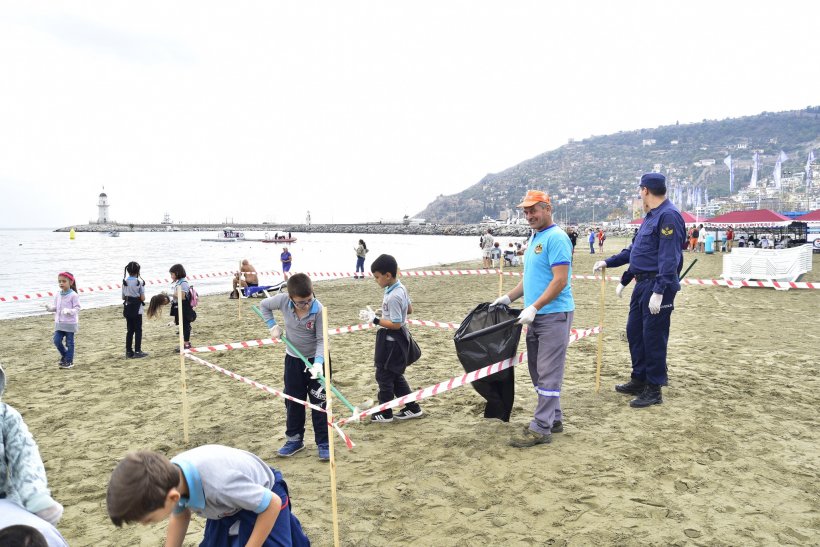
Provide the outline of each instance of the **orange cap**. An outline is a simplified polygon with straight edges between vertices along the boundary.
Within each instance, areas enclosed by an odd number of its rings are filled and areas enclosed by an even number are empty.
[[[545,192],[537,190],[529,190],[525,196],[523,201],[516,207],[529,207],[541,202],[549,204],[550,202],[550,197]]]

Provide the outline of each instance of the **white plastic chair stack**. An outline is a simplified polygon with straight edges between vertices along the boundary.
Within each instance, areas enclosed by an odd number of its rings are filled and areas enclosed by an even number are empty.
[[[800,277],[812,269],[812,248],[809,244],[787,249],[734,248],[731,253],[723,256],[723,272],[720,276],[726,280],[739,281],[760,280],[767,281],[790,282],[798,281]],[[788,290],[788,287],[783,287],[779,290]]]

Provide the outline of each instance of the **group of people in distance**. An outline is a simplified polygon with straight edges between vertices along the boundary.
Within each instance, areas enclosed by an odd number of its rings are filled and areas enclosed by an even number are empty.
[[[207,519],[202,545],[309,545],[290,500],[287,485],[280,472],[252,453],[226,446],[213,444],[196,447],[170,459],[156,451],[129,452],[112,471],[107,493],[107,511],[112,522],[119,527],[126,523],[152,524],[169,518],[166,545],[181,547],[193,513]],[[494,301],[492,306],[507,306],[522,297],[524,305],[517,322],[527,326],[528,369],[538,397],[531,421],[510,439],[510,445],[521,448],[550,443],[553,435],[565,429],[560,397],[575,305],[571,284],[572,246],[569,236],[553,222],[551,198],[543,191],[529,190],[520,205],[533,231],[525,251],[523,279],[511,290]],[[627,329],[633,371],[629,382],[615,386],[617,392],[632,395],[631,407],[642,408],[662,403],[661,387],[667,383],[666,351],[671,315],[679,285],[685,229],[680,212],[666,198],[665,176],[649,172],[641,178],[639,192],[646,216],[631,245],[613,256],[595,263],[593,271],[630,264],[617,289],[619,297],[625,285],[635,279]],[[322,309],[309,276],[298,272],[287,279],[287,291],[262,300],[260,308],[272,336],[286,342],[284,373],[285,393],[325,409],[325,374],[331,374],[330,352],[324,347]],[[404,370],[419,354],[405,323],[413,305],[405,286],[399,280],[396,258],[385,254],[373,261],[370,270],[378,286],[384,290],[381,310],[361,309],[360,318],[377,326],[374,363],[379,404],[411,394]],[[14,458],[17,468],[4,470],[0,459],[0,493],[44,521],[57,522],[63,506],[51,499],[34,441],[24,435],[15,441],[3,438],[2,443],[28,447],[28,458]],[[286,400],[285,442],[276,452],[279,457],[291,457],[305,449],[306,406]],[[310,409],[318,460],[329,460],[327,417],[322,411]],[[422,407],[414,400],[395,413],[390,408],[371,415],[371,421],[380,424],[423,417]],[[185,293],[185,273],[180,264],[170,268],[175,284]],[[0,404],[5,433],[5,421],[23,421],[8,405]],[[62,324],[61,306],[54,306],[56,327]],[[5,382],[0,368],[0,393]],[[128,332],[139,330],[129,322]]]

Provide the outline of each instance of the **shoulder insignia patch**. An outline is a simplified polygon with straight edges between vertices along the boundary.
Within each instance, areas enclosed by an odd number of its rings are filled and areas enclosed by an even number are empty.
[[[674,232],[673,226],[671,225],[666,225],[661,228],[660,233],[662,237],[668,238],[672,236]]]
[[[542,244],[540,243],[535,247],[534,252],[536,254],[540,254],[543,250]]]

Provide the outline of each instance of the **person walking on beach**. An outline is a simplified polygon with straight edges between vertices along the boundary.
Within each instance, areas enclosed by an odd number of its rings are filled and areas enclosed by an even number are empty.
[[[323,375],[324,351],[322,305],[315,297],[311,280],[304,273],[296,273],[287,280],[287,294],[281,293],[263,300],[260,305],[262,316],[269,328],[272,339],[280,339],[285,332],[292,347],[287,344],[284,365],[284,390],[286,394],[301,400],[309,400],[313,405],[326,408],[326,393],[318,378]],[[276,452],[279,457],[289,457],[304,449],[306,409],[300,404],[286,399],[286,443]],[[319,460],[329,461],[329,443],[326,413],[313,409],[311,413],[312,422]],[[283,317],[284,331],[276,321],[273,313],[278,310]],[[299,353],[309,361],[310,367],[300,358]]]
[[[356,254],[357,258],[354,278],[365,278],[364,269],[365,255],[369,252],[363,239],[359,239],[358,245],[355,249]]]
[[[575,228],[569,228],[568,231],[568,236],[570,240],[572,247],[572,254],[574,255],[575,248],[577,243],[578,235],[578,234]]]
[[[697,232],[698,232],[697,240],[697,244],[698,252],[705,253],[705,247],[706,231],[703,224],[699,224]]]
[[[595,254],[594,246],[595,242],[595,233],[594,229],[590,228],[588,237],[588,241],[590,248],[590,254]]]
[[[75,335],[78,331],[78,325],[80,305],[74,276],[69,272],[65,271],[58,274],[58,283],[60,290],[55,296],[52,305],[44,304],[47,310],[54,313],[55,328],[53,342],[60,354],[59,369],[72,369],[75,351]]]
[[[398,267],[396,259],[390,255],[382,254],[371,265],[371,271],[377,284],[384,289],[384,294],[380,318],[371,308],[360,310],[359,315],[361,320],[374,323],[377,327],[374,361],[375,369],[375,376],[378,386],[378,400],[381,404],[412,393],[404,375],[405,368],[413,362],[409,356],[411,347],[414,343],[406,326],[407,315],[412,312],[412,306],[406,287],[397,279]],[[404,420],[422,417],[423,412],[418,402],[408,402],[401,411],[395,415],[395,419]],[[392,408],[371,415],[371,421],[377,423],[388,423],[393,421],[394,416]]]
[[[492,234],[492,229],[488,228],[485,235],[482,237],[480,242],[482,250],[483,266],[485,268],[492,268],[492,260],[491,253],[494,246],[494,238]]]
[[[510,446],[522,448],[551,442],[551,434],[563,432],[563,417],[560,402],[560,395],[565,366],[566,355],[575,307],[571,286],[571,272],[572,250],[569,236],[554,223],[550,197],[542,191],[530,190],[518,207],[522,208],[533,233],[525,254],[523,279],[511,291],[495,300],[492,305],[507,304],[523,296],[525,308],[519,315],[519,323],[529,326],[526,337],[529,372],[537,394],[537,401],[533,418],[528,426],[510,440]]]
[[[620,393],[636,396],[629,404],[635,409],[662,403],[661,387],[667,383],[667,345],[672,311],[676,294],[680,289],[679,275],[683,264],[683,244],[686,234],[684,222],[680,212],[666,197],[666,178],[658,173],[646,173],[641,179],[639,192],[646,215],[632,244],[617,254],[594,264],[593,274],[605,267],[617,267],[627,264],[637,283],[632,293],[627,324],[627,333],[632,365],[631,379],[628,383],[616,385],[615,390]]]
[[[282,252],[280,256],[280,260],[282,264],[282,270],[286,277],[291,267],[292,261],[292,256],[287,247],[284,247]]]
[[[734,233],[733,228],[730,224],[726,230],[726,252],[731,252],[733,245],[734,237]]]
[[[599,250],[600,253],[603,253],[603,250],[604,242],[606,238],[604,230],[600,228],[599,227],[597,235]]]
[[[122,281],[122,297],[124,302],[123,315],[126,320],[127,333],[125,358],[143,358],[149,355],[141,350],[143,316],[145,296],[144,287],[145,283],[140,276],[140,266],[137,262],[133,261],[127,264],[124,269],[124,277]]]

